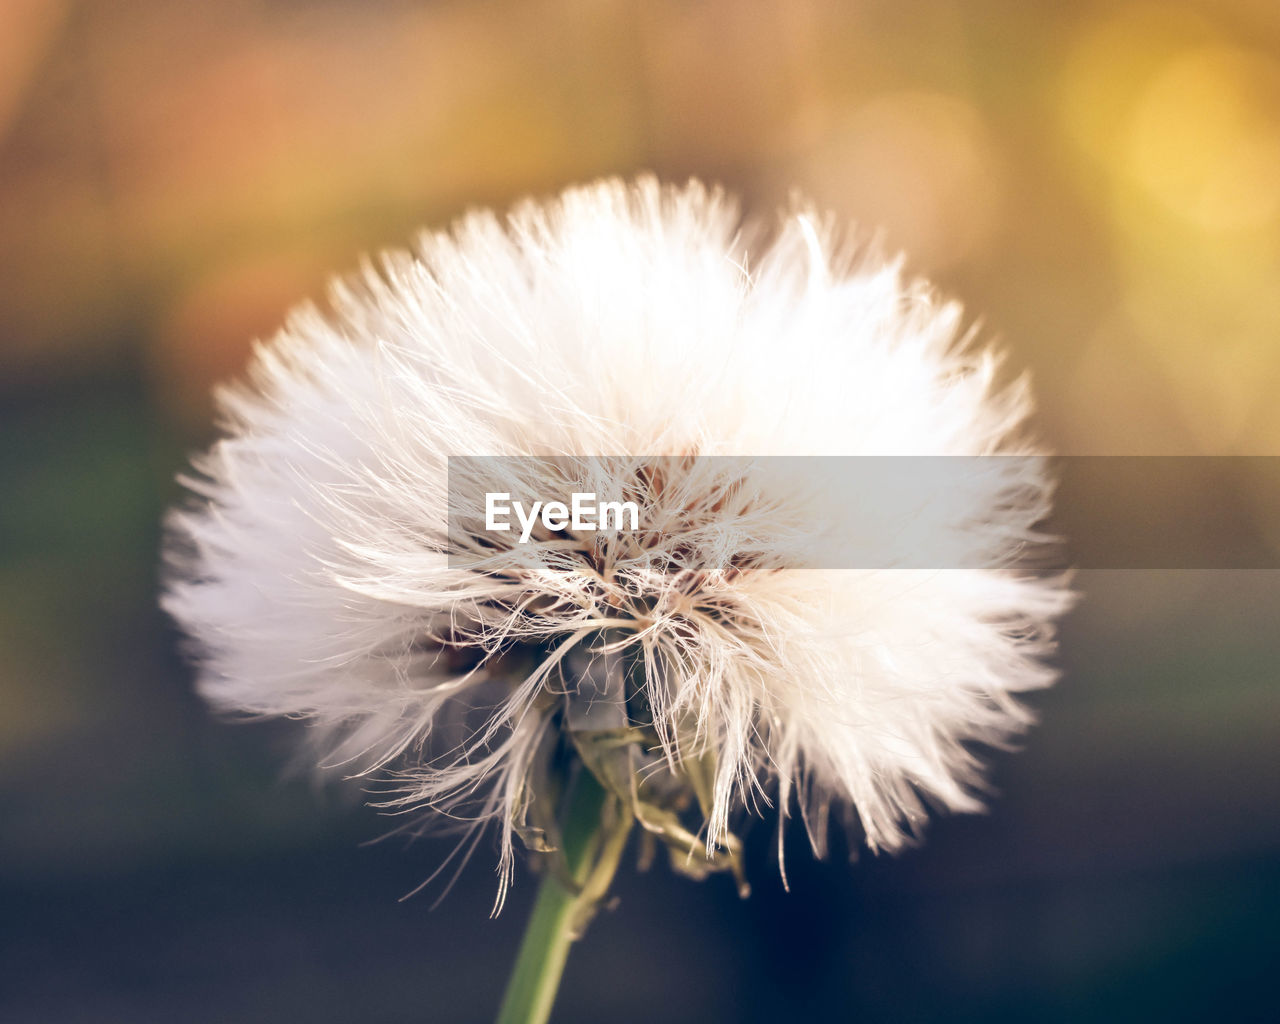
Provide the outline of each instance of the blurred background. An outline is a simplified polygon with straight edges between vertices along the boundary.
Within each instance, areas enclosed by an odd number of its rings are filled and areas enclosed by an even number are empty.
[[[1169,3],[867,0],[852,2],[528,2],[4,0],[0,8],[0,1021],[487,1021],[495,1010],[535,887],[525,871],[499,920],[487,919],[496,880],[484,848],[437,907],[442,886],[400,903],[452,847],[449,842],[363,844],[389,828],[358,797],[282,776],[291,727],[220,725],[201,707],[155,599],[159,521],[185,457],[211,440],[209,386],[239,372],[254,338],[269,337],[293,302],[322,293],[327,274],[462,212],[612,172],[716,179],[766,216],[796,188],[862,226],[953,296],[1035,376],[1047,443],[1073,454],[1280,454],[1280,5],[1271,0]],[[899,857],[811,863],[794,835],[789,896],[776,880],[767,825],[750,832],[755,895],[740,903],[723,877],[702,884],[624,868],[616,910],[600,918],[569,966],[558,1020],[1168,1020],[1265,1018],[1274,1007],[1280,888],[1280,572],[1084,572],[1085,601],[1063,630],[1063,683],[1034,701],[1043,718],[1021,754],[991,757],[998,796],[989,816],[935,820],[925,847]],[[1280,494],[1259,480],[1213,490],[1189,468],[1185,486],[1280,545]]]

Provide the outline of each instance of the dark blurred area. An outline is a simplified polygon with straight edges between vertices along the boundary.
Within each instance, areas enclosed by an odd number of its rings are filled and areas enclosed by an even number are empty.
[[[1184,3],[852,2],[528,2],[8,0],[0,6],[0,972],[0,1020],[18,1022],[487,1021],[496,1009],[536,883],[524,870],[501,918],[489,920],[495,860],[485,844],[441,903],[442,882],[401,903],[453,847],[449,839],[371,843],[391,826],[348,793],[281,776],[296,738],[291,726],[220,724],[195,697],[172,630],[155,607],[160,520],[186,455],[211,439],[209,386],[238,372],[254,338],[268,338],[292,303],[322,291],[327,274],[461,212],[613,172],[718,179],[766,215],[797,188],[908,254],[908,265],[956,296],[1035,378],[1045,441],[1066,454],[1278,454],[1280,430],[1280,8],[1271,0]],[[934,821],[925,846],[901,856],[812,863],[799,831],[789,836],[791,893],[781,891],[767,822],[749,833],[754,896],[740,902],[726,878],[695,885],[659,865],[643,876],[624,867],[615,909],[599,918],[569,964],[558,1020],[1242,1020],[1273,1016],[1280,893],[1280,572],[1086,572],[1062,639],[1063,682],[1033,700],[1043,719],[1019,754],[993,754],[991,813]],[[1280,495],[1265,480],[1207,484],[1188,469],[1186,492],[1215,496],[1258,536],[1280,545]]]

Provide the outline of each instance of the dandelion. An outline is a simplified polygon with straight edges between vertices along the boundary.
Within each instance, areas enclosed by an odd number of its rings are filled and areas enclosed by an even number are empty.
[[[678,188],[647,180],[599,182],[498,216],[477,212],[333,286],[327,313],[304,305],[253,359],[247,384],[219,392],[224,437],[195,462],[190,506],[171,513],[165,607],[194,640],[202,694],[220,710],[305,719],[315,762],[382,788],[381,804],[426,823],[463,824],[473,842],[490,823],[500,830],[499,907],[523,845],[547,874],[504,1012],[507,1020],[545,1018],[568,946],[605,892],[631,831],[693,877],[726,869],[742,880],[738,826],[746,813],[774,807],[781,866],[783,820],[799,812],[816,853],[823,853],[830,809],[843,813],[869,848],[895,850],[919,835],[927,803],[958,812],[980,807],[981,777],[972,742],[1004,743],[1030,721],[1017,695],[1049,684],[1052,623],[1070,599],[1061,579],[1017,571],[1049,506],[1051,486],[1040,459],[1018,459],[967,488],[948,521],[929,522],[978,563],[945,571],[795,568],[794,550],[819,515],[809,491],[726,456],[1031,455],[1022,429],[1031,404],[1025,383],[997,384],[998,360],[963,329],[961,311],[799,207],[770,229],[744,225],[727,196],[694,183]],[[638,508],[639,531],[548,529],[495,533],[450,511],[450,494],[475,502],[496,491],[558,497],[585,490],[623,494]]]

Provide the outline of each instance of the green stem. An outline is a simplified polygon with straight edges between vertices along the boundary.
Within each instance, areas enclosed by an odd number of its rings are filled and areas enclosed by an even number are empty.
[[[553,870],[546,870],[497,1019],[497,1024],[544,1024],[549,1018],[572,942],[577,938],[613,877],[630,828],[630,815],[612,814],[617,820],[606,827],[605,820],[610,811],[620,810],[589,770],[582,769],[576,779],[563,828],[563,850],[567,872],[576,889],[569,889]]]

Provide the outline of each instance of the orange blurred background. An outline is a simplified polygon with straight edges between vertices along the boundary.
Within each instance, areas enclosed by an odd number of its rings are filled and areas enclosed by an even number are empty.
[[[110,360],[111,347],[142,336],[158,399],[199,424],[209,382],[239,368],[251,336],[270,334],[286,308],[369,249],[406,243],[418,225],[440,226],[467,205],[496,204],[607,173],[652,169],[677,180],[693,174],[725,182],[766,215],[796,188],[907,253],[912,267],[962,298],[1038,372],[1047,425],[1060,450],[1073,452],[1272,453],[1280,444],[1280,68],[1280,8],[1267,0],[1172,3],[758,3],[626,3],[610,2],[454,3],[86,2],[11,0],[0,12],[0,210],[9,266],[0,280],[1,365],[7,381],[57,372],[64,360]]]

